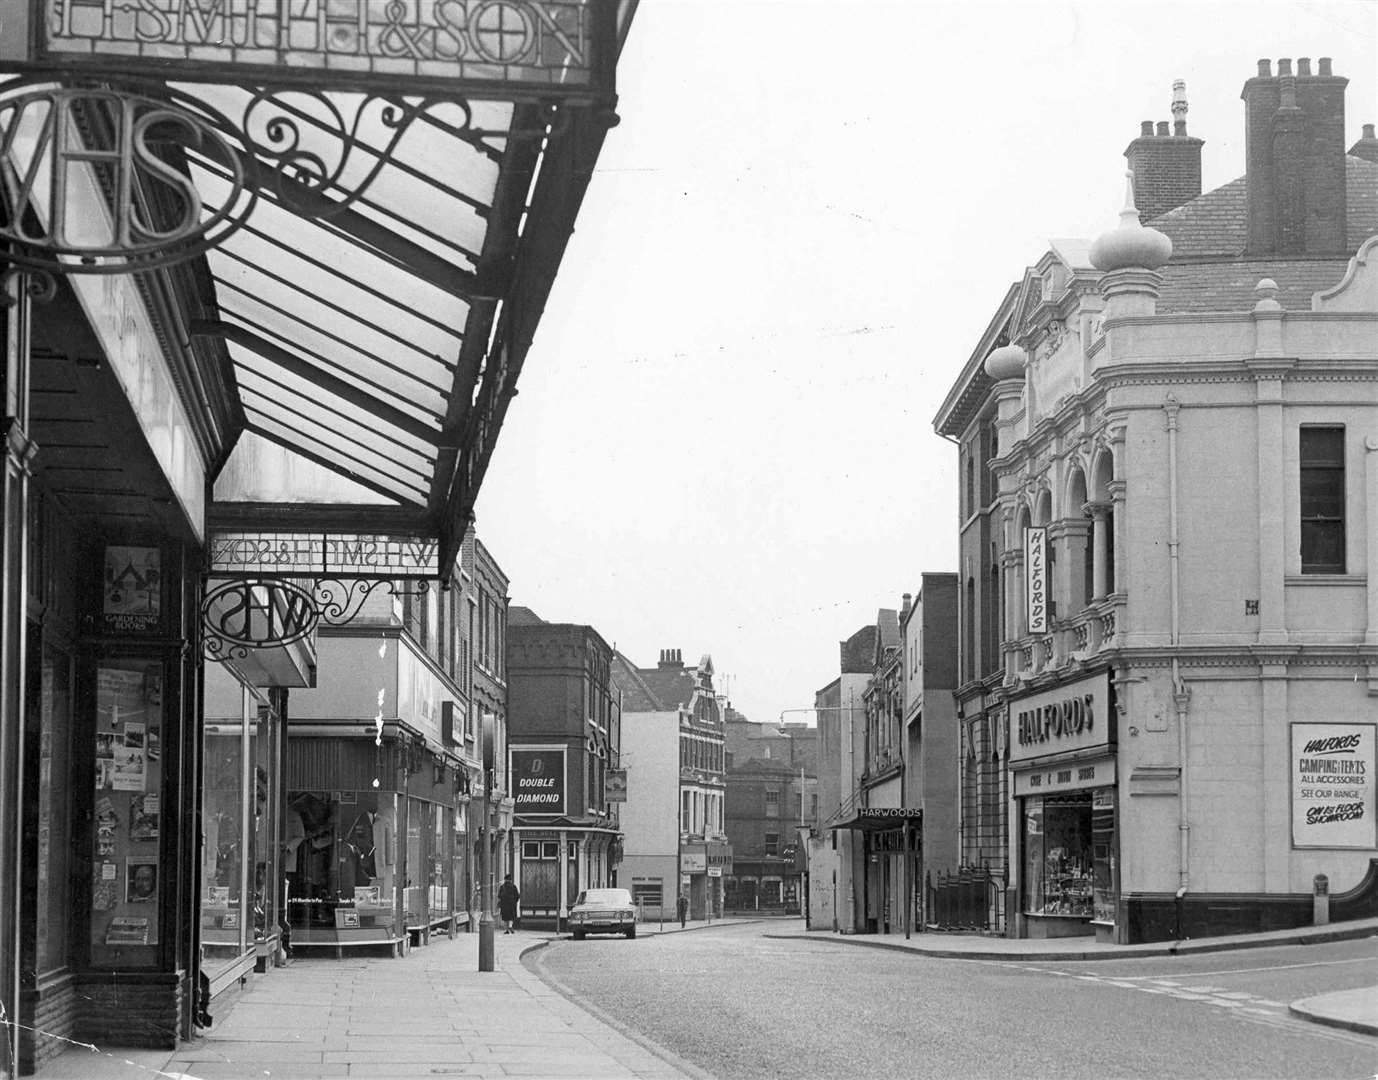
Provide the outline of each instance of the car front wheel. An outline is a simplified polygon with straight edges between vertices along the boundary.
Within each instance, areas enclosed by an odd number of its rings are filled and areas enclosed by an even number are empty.
[[[635,939],[637,935],[636,926],[634,925],[626,928],[625,934],[628,939]]]
[[[578,941],[584,940],[585,936],[585,931],[581,929],[577,929],[572,932],[573,940]]]

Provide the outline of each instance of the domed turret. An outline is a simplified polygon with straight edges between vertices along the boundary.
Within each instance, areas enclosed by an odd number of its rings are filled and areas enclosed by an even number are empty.
[[[1027,361],[1027,356],[1024,350],[1016,345],[1010,344],[997,348],[991,352],[984,363],[985,372],[991,378],[998,381],[1023,377]]]
[[[1126,172],[1126,204],[1121,213],[1118,227],[1101,235],[1090,247],[1090,261],[1095,268],[1104,272],[1133,268],[1155,270],[1167,263],[1172,253],[1171,240],[1158,230],[1142,226],[1139,221],[1139,213],[1134,204],[1132,172]]]

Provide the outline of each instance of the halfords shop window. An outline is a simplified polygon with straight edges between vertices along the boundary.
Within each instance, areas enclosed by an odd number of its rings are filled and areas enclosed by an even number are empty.
[[[1301,427],[1299,441],[1300,483],[1301,567],[1302,573],[1341,574],[1345,572],[1345,484],[1344,431],[1343,427]]]
[[[1113,922],[1115,905],[1113,854],[1113,791],[1106,789],[1024,799],[1024,912],[1030,915],[1083,917]]]

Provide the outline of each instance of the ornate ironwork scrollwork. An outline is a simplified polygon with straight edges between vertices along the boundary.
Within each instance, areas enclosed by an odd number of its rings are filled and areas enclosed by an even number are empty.
[[[13,306],[18,298],[12,294],[11,282],[22,275],[27,276],[22,285],[33,302],[48,303],[55,298],[57,291],[56,277],[49,271],[38,268],[25,269],[19,266],[11,265],[0,272],[0,308]],[[5,256],[0,256],[1,262]]]
[[[344,626],[357,616],[368,597],[376,588],[389,583],[380,579],[320,579],[315,582],[315,596],[321,623],[331,626]]]

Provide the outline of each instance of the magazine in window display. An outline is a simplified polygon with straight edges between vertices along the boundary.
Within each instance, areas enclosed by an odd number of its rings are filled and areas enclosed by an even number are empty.
[[[125,916],[117,916],[111,920],[105,935],[105,945],[110,946],[145,945],[149,944],[149,920],[143,917]]]
[[[114,851],[119,820],[109,796],[102,796],[96,803],[95,812],[96,834],[96,854],[102,856],[112,854]]]
[[[114,765],[112,779],[112,788],[117,791],[144,791],[146,782],[146,757],[142,746],[129,746],[121,736],[117,736],[114,745]]]
[[[158,548],[110,546],[105,548],[102,612],[103,625],[106,633],[152,633],[159,629],[161,621],[161,553]]]
[[[117,891],[118,881],[117,865],[113,862],[105,861],[96,861],[93,868],[92,909],[98,911],[110,911],[116,906],[118,899]]]
[[[146,757],[151,762],[160,760],[161,744],[161,731],[159,725],[148,725],[146,729]]]
[[[144,841],[157,840],[159,836],[159,822],[160,796],[154,793],[131,795],[130,810],[130,838],[134,841]]]
[[[96,734],[96,757],[98,760],[113,759],[113,748],[114,732],[103,731]]]
[[[156,903],[158,885],[158,861],[156,856],[127,856],[126,861],[126,880],[125,903]]]

